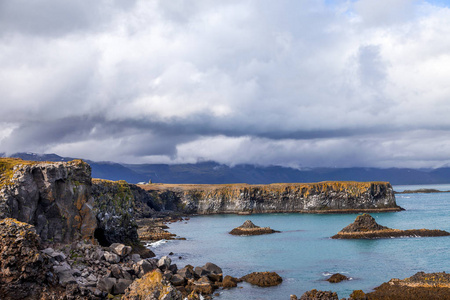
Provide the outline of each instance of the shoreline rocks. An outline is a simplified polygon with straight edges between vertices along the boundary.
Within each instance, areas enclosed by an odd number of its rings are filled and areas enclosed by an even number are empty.
[[[450,236],[450,233],[442,230],[416,229],[407,230],[393,229],[383,226],[378,224],[373,217],[368,214],[358,215],[353,223],[344,228],[335,235],[330,238],[335,239],[370,239],[383,238],[406,237],[427,237]]]
[[[253,224],[250,220],[246,220],[241,226],[235,228],[229,232],[229,233],[233,235],[244,236],[261,235],[265,234],[269,234],[279,232],[268,227],[260,227]]]

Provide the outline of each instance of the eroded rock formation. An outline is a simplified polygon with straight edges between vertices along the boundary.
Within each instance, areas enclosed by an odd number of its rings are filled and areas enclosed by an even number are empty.
[[[250,220],[246,220],[241,226],[235,228],[229,232],[230,234],[243,236],[244,235],[256,235],[269,234],[273,233],[278,232],[268,227],[260,227],[253,224]]]
[[[140,187],[148,191],[153,207],[178,211],[185,213],[209,214],[220,213],[240,213],[244,212],[253,213],[288,212],[321,213],[332,213],[362,211],[396,211],[402,209],[396,205],[393,188],[389,183],[383,182],[322,182],[318,183],[311,183],[256,185],[241,184],[217,185],[174,185],[156,184],[140,185]]]
[[[347,226],[340,231],[331,238],[336,239],[366,239],[381,238],[404,237],[422,237],[445,236],[449,236],[450,233],[442,230],[416,229],[406,230],[392,229],[378,224],[372,216],[368,214],[358,215],[353,223]]]

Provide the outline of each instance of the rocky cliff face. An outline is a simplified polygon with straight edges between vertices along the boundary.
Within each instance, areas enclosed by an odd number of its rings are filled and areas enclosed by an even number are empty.
[[[93,239],[96,222],[95,217],[92,213],[93,200],[91,196],[91,170],[89,165],[80,160],[76,160],[65,163],[61,162],[47,163],[26,162],[16,159],[0,159],[2,181],[0,183],[0,218],[10,217],[36,226],[36,231],[44,241],[57,242],[68,242],[76,238]]]
[[[293,184],[249,185],[244,184],[224,185],[141,185],[154,198],[153,202],[163,208],[175,210],[185,213],[209,214],[216,213],[240,213],[244,212],[255,213],[282,212],[331,212],[385,210],[398,210],[392,186],[386,182],[320,182],[322,183]]]
[[[97,237],[104,246],[116,242],[131,244],[138,242],[136,224],[133,218],[134,214],[134,198],[127,183],[122,181],[116,182],[91,179],[91,167],[80,159],[68,162],[37,162],[23,161],[19,159],[0,158],[0,219],[9,217],[36,226],[36,231],[44,242],[65,243],[80,239],[93,240]]]
[[[105,246],[115,243],[119,243],[134,244],[138,242],[137,225],[134,218],[135,200],[128,183],[124,181],[113,181],[93,179],[92,193],[94,200],[94,212],[98,222],[98,226],[95,232],[95,236],[100,243]]]

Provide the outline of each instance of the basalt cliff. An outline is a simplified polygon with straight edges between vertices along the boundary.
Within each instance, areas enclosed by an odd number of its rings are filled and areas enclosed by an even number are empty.
[[[80,160],[76,160],[69,162],[35,162],[25,161],[18,159],[0,158],[0,219],[12,218],[35,226],[37,233],[43,242],[54,243],[68,243],[80,239],[92,241],[97,240],[106,245],[116,242],[131,244],[138,242],[136,229],[137,225],[134,219],[134,200],[127,182],[115,182],[100,180],[92,181],[90,165]]]
[[[179,185],[157,184],[138,185],[148,193],[146,201],[153,208],[159,210],[171,210],[191,214],[242,213],[300,212],[305,213],[333,213],[383,211],[397,211],[402,209],[396,203],[392,186],[386,182],[322,182],[318,183],[302,183],[259,185],[238,184],[222,185]]]

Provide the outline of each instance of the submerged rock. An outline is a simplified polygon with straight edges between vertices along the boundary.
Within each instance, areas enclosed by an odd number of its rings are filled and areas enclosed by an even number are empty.
[[[331,277],[327,279],[328,282],[333,283],[338,283],[345,280],[349,280],[350,279],[346,276],[339,273],[338,273],[331,275]]]
[[[364,214],[357,217],[353,223],[344,228],[331,238],[335,239],[368,239],[381,238],[404,237],[421,237],[444,236],[449,236],[450,233],[442,230],[417,229],[407,230],[392,229],[378,224],[373,217],[368,214]]]
[[[246,220],[241,226],[235,228],[231,231],[229,233],[233,235],[258,235],[276,233],[274,232],[279,232],[272,229],[268,227],[260,227],[253,224],[250,220]]]

